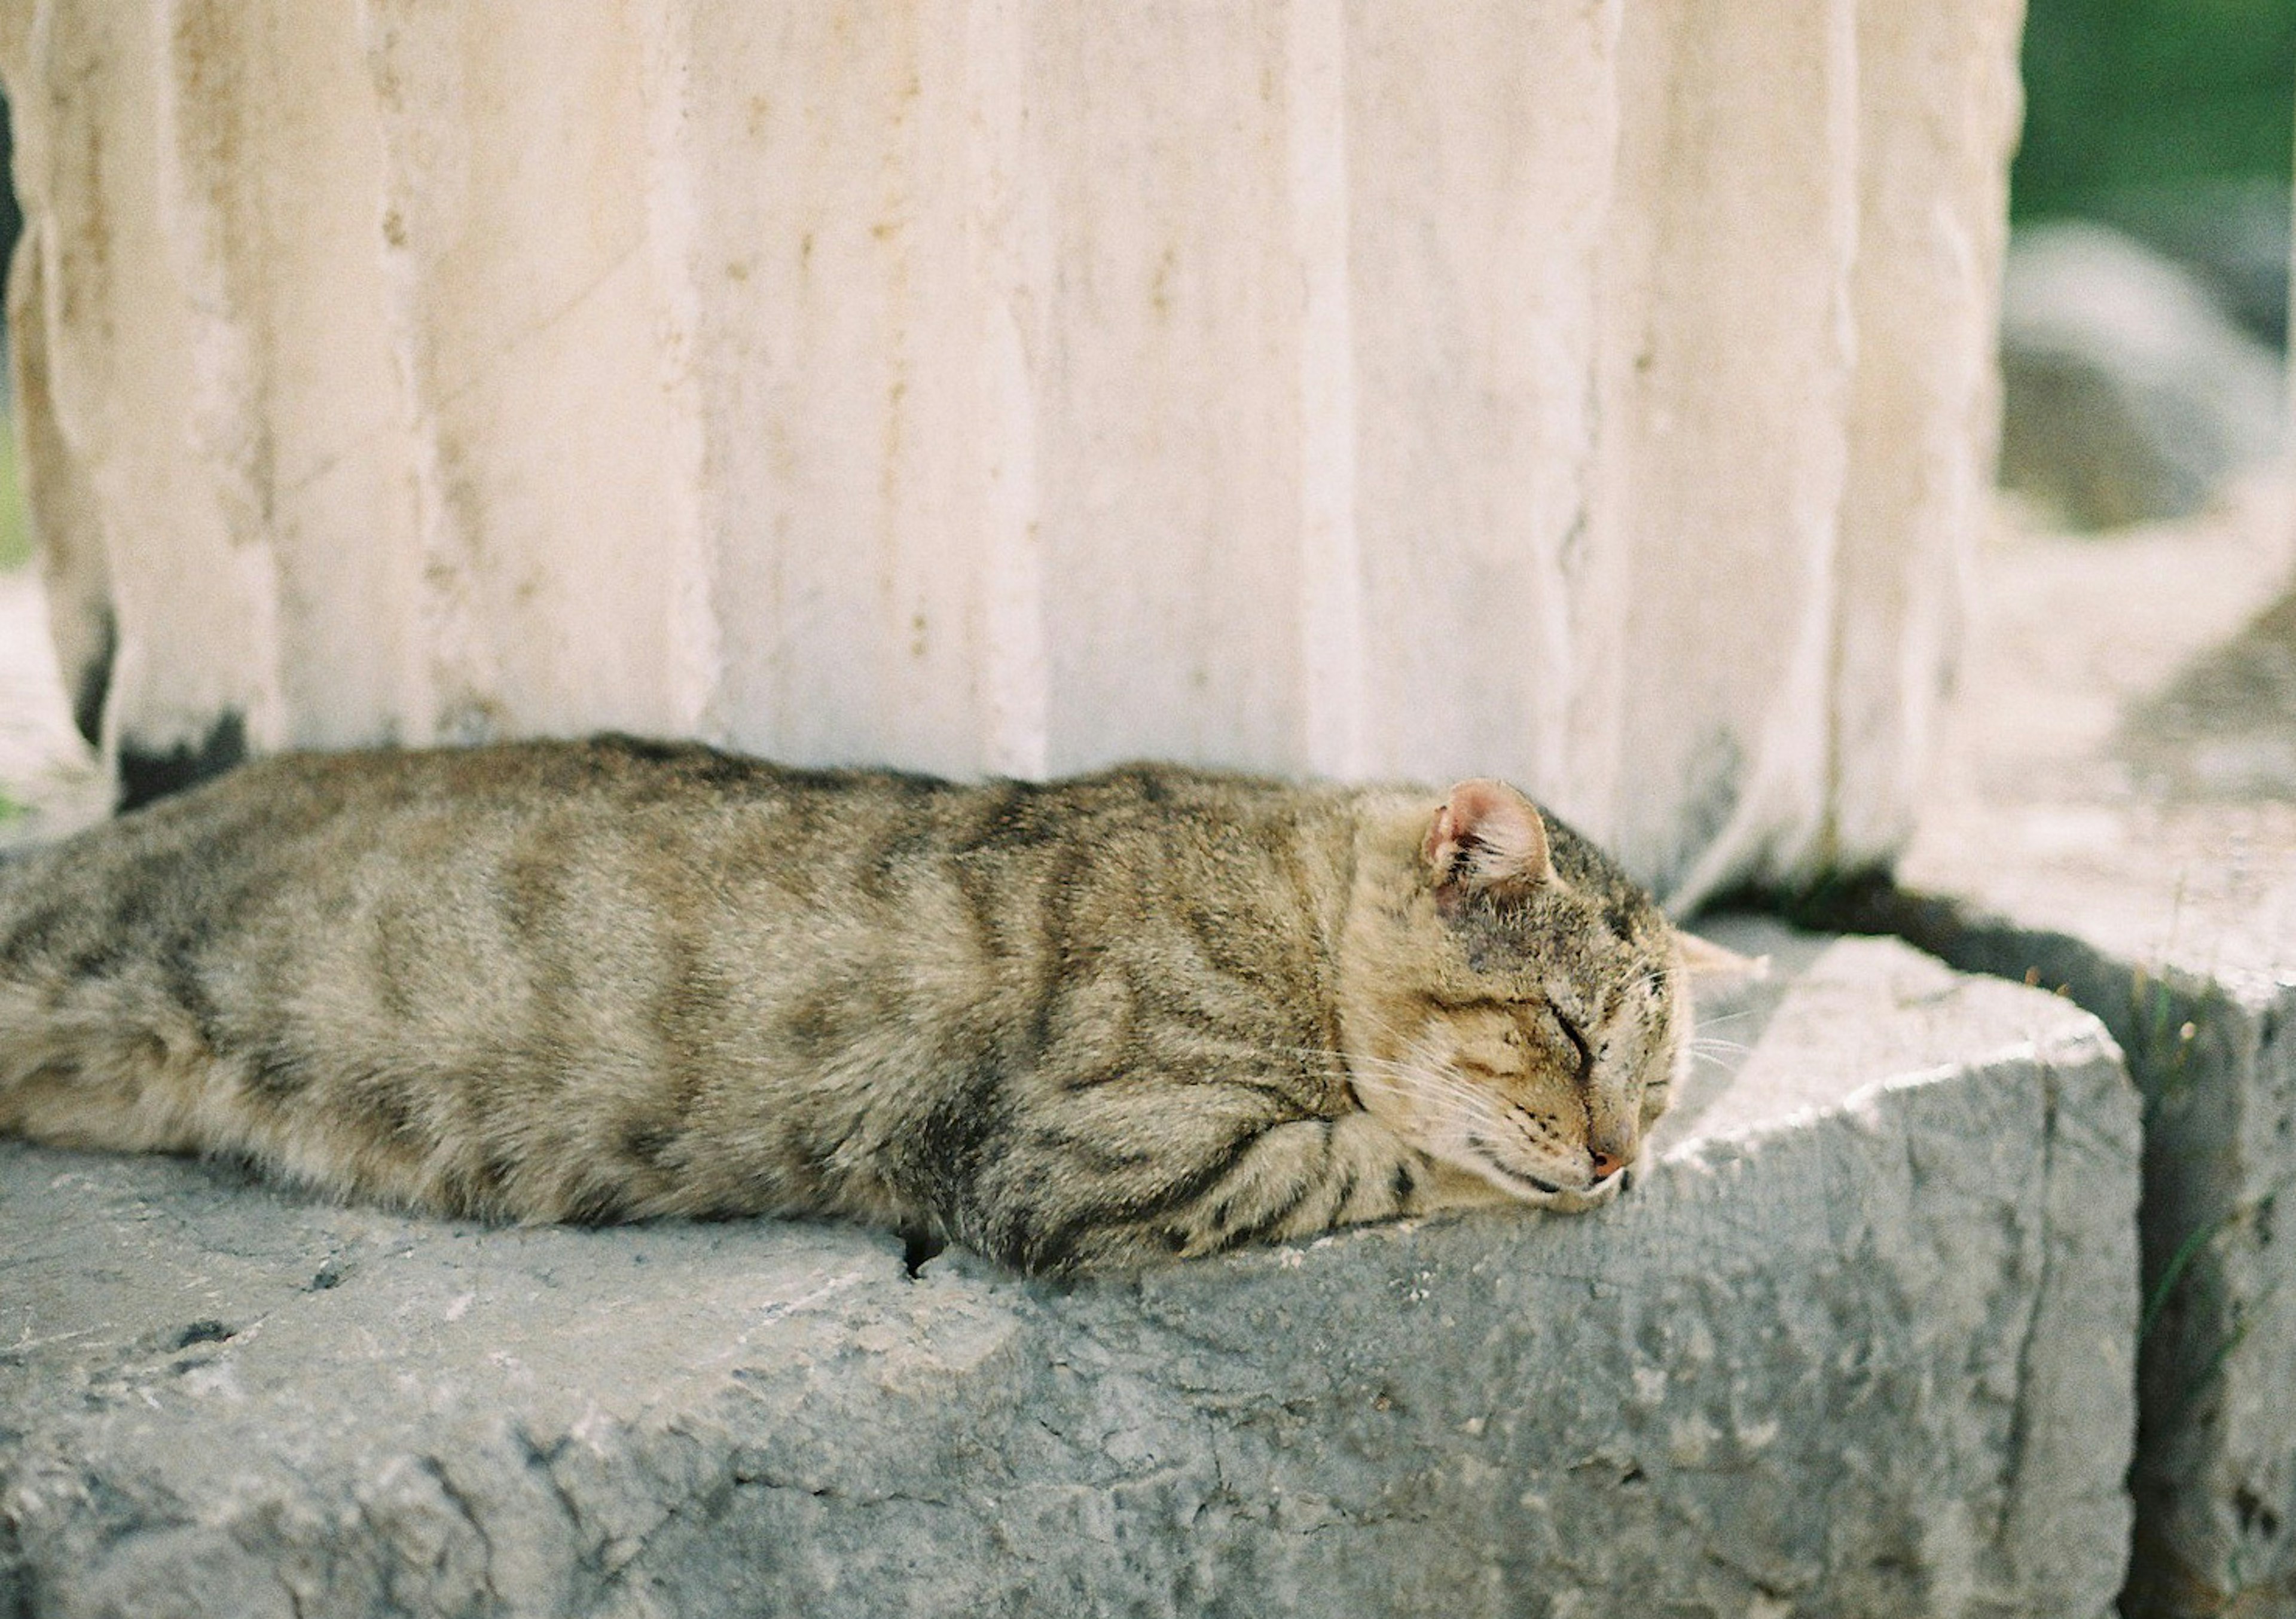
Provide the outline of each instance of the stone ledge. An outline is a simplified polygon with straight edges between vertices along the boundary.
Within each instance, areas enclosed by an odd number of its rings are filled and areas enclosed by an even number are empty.
[[[1896,879],[1812,896],[1800,914],[1823,926],[1895,932],[1959,967],[2062,989],[2112,1030],[2145,1101],[2140,1419],[2131,1580],[2122,1607],[2131,1619],[2296,1618],[2296,1248],[2279,1235],[2277,1200],[2296,1178],[2296,593],[2290,587],[2292,486],[2266,478],[2198,523],[2095,538],[2005,537],[1980,554],[1961,705],[1939,782]]]
[[[2137,1515],[2128,1611],[2146,1619],[2191,1619],[2227,1612],[2296,1615],[2296,1252],[2277,1239],[2277,1198],[2296,1179],[2296,818],[2280,806],[2097,811],[2081,858],[2029,851],[2003,865],[2018,841],[2013,817],[1968,818],[1933,825],[1908,872],[1909,882],[1817,896],[1804,912],[1835,925],[1899,935],[1956,967],[2058,988],[2103,1020],[2124,1050],[2145,1103],[2144,1180],[2140,1223],[2145,1307],[2138,1353],[2142,1430],[2133,1479]],[[2223,859],[2234,827],[2247,834],[2248,859],[2238,866]]]
[[[491,1231],[310,1204],[189,1164],[0,1149],[0,1611],[45,1615],[939,1614],[1581,1615],[1637,1609],[1738,1615],[2103,1615],[2120,1585],[2128,1524],[2137,1109],[2116,1050],[2094,1019],[2054,997],[1953,973],[1892,942],[1800,940],[1774,931],[1734,939],[1774,951],[1780,969],[1712,1026],[1751,1051],[1689,1089],[1645,1182],[1616,1207],[1581,1220],[1502,1214],[1382,1228],[1065,1291],[1013,1280],[954,1253],[908,1274],[898,1245],[861,1232],[765,1223]]]

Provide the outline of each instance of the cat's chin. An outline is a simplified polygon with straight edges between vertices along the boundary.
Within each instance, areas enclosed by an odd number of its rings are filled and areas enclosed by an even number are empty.
[[[1463,1162],[1475,1174],[1513,1199],[1557,1213],[1581,1213],[1601,1206],[1615,1198],[1628,1178],[1624,1172],[1582,1188],[1570,1188],[1513,1168],[1480,1153]]]
[[[1623,1189],[1628,1177],[1623,1172],[1581,1191],[1563,1191],[1544,1200],[1540,1206],[1552,1212],[1566,1214],[1584,1213],[1602,1206],[1615,1199]]]

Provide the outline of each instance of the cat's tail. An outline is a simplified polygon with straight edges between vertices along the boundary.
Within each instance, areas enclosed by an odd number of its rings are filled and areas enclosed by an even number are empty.
[[[182,1010],[135,985],[115,982],[59,985],[48,975],[0,974],[0,1136],[15,1135],[53,1146],[115,1150],[193,1151],[204,1140],[199,1119],[209,1059],[200,1031]]]
[[[58,1146],[122,1149],[183,1150],[195,1144],[192,1126],[209,1054],[201,1028],[150,970],[88,970],[89,943],[53,936],[81,913],[55,882],[51,855],[64,845],[42,841],[0,847],[0,1136],[17,1135]]]

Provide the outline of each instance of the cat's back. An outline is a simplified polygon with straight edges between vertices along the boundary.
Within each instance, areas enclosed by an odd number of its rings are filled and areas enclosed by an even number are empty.
[[[400,1040],[587,1019],[716,990],[767,1010],[831,981],[916,1011],[1046,995],[1055,975],[1080,982],[1103,967],[1166,980],[1187,964],[1289,993],[1316,993],[1317,942],[1342,898],[1346,808],[1340,796],[1253,778],[1143,765],[1051,783],[958,783],[887,770],[800,770],[689,744],[608,737],[457,749],[276,756],[118,820],[0,873],[0,976],[54,985],[146,979],[253,1033],[310,1027],[315,1040],[398,1027]]]
[[[216,945],[271,899],[288,911],[365,881],[397,882],[405,893],[453,883],[462,867],[496,861],[516,845],[547,842],[554,833],[775,792],[785,772],[713,752],[601,739],[583,743],[541,742],[462,749],[284,754],[251,762],[208,784],[116,818],[64,843],[30,853],[0,872],[0,965],[25,969],[48,957],[86,971],[100,942],[117,952],[176,922]]]

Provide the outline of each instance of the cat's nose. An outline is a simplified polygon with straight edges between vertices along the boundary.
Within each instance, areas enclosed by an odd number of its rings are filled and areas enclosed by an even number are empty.
[[[1594,1181],[1599,1184],[1627,1165],[1628,1159],[1597,1149],[1591,1151]]]

